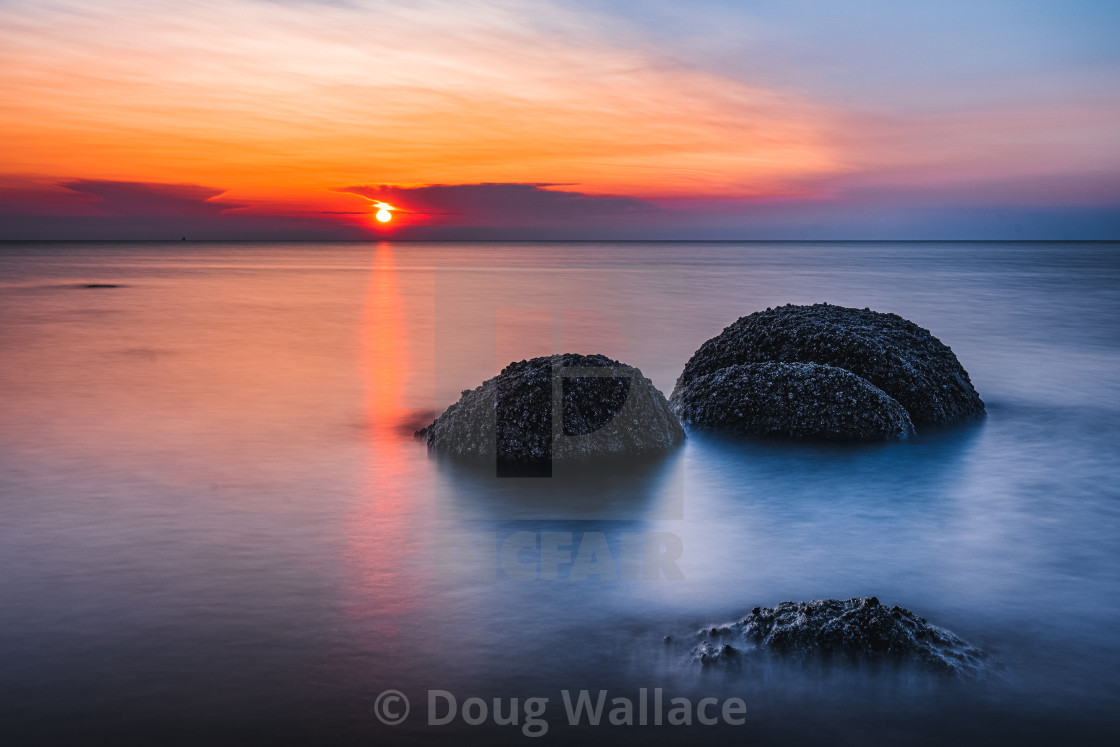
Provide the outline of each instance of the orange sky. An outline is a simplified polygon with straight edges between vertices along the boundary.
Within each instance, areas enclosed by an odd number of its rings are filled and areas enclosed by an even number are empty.
[[[370,182],[404,184],[491,182],[574,182],[584,191],[649,196],[797,194],[801,179],[842,171],[844,164],[820,134],[829,113],[798,96],[678,68],[635,52],[518,25],[513,19],[471,17],[468,6],[421,18],[399,8],[391,14],[356,15],[344,9],[320,7],[310,28],[305,8],[269,5],[185,4],[171,17],[158,4],[128,3],[126,19],[115,1],[70,14],[34,12],[3,19],[0,46],[3,158],[7,172],[38,177],[200,183],[228,188],[225,200],[316,209],[358,209],[355,198],[331,192],[336,187]]]

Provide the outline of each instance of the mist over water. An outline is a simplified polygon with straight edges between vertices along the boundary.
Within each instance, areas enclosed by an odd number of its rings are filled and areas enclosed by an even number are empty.
[[[748,702],[747,727],[640,731],[643,738],[816,742],[1051,743],[1060,738],[1109,743],[1120,735],[1120,641],[1120,480],[1120,245],[1044,243],[174,244],[0,244],[0,725],[23,741],[228,742],[251,740],[341,742],[523,739],[517,727],[423,726],[425,690],[442,688],[460,696],[551,697],[549,737],[565,737],[559,691],[585,688],[636,698],[638,688]],[[601,353],[636,366],[667,395],[692,351],[740,316],[778,304],[824,302],[899,313],[951,345],[989,408],[985,419],[897,443],[845,446],[728,439],[696,433],[665,459],[590,473],[559,469],[552,479],[506,478],[430,456],[410,433],[511,361],[556,352]],[[907,670],[858,670],[749,660],[740,670],[704,670],[687,660],[695,631],[783,601],[872,595],[912,610],[990,653],[990,676],[980,682],[946,682]],[[528,548],[503,561],[502,544],[513,536],[560,544],[573,560],[583,544],[607,565],[542,564]],[[390,730],[373,717],[374,698],[391,687],[413,701],[413,719]],[[614,742],[632,733],[601,726],[580,737]],[[641,577],[659,555],[669,554],[654,580]]]

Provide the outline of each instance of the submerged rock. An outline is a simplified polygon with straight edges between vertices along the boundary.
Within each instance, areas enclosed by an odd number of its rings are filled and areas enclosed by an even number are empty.
[[[913,434],[913,427],[906,411],[898,402],[864,379],[844,369],[811,363],[757,363],[728,366],[698,377],[674,392],[673,406],[686,425],[737,434],[849,440],[900,439]]]
[[[810,306],[788,305],[744,316],[702,345],[687,363],[675,387],[671,401],[677,403],[680,393],[697,379],[732,365],[767,362],[816,363],[845,369],[869,381],[904,406],[915,426],[944,424],[972,417],[985,411],[983,403],[952,350],[925,329],[897,315],[817,303]]]
[[[852,661],[892,661],[912,664],[923,670],[970,678],[981,674],[986,653],[971,646],[949,631],[930,624],[907,609],[882,606],[876,597],[841,600],[830,599],[796,603],[784,602],[773,608],[756,607],[742,621],[706,628],[700,632],[701,642],[691,650],[693,659],[704,665],[737,662],[752,651],[768,652],[775,655],[803,659],[838,659]]]
[[[511,363],[498,375],[472,390],[468,390],[428,427],[416,432],[426,439],[429,450],[465,457],[497,459],[500,464],[538,464],[603,455],[640,456],[664,452],[684,442],[685,433],[677,416],[672,412],[664,395],[637,369],[601,355],[563,354]]]

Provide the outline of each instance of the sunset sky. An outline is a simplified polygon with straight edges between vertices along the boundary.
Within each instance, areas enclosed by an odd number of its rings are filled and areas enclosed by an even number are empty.
[[[571,2],[299,0],[0,0],[0,238],[397,238],[1118,239],[1120,229],[1120,3],[1087,0],[954,2],[842,1]],[[375,200],[398,208],[387,225],[373,220]]]

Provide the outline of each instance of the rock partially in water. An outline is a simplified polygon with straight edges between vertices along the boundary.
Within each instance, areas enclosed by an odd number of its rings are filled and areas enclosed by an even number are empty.
[[[568,460],[608,455],[637,457],[662,453],[684,442],[685,433],[677,416],[672,412],[664,395],[638,369],[600,355],[563,354],[511,363],[500,374],[472,390],[468,390],[428,427],[416,432],[433,451],[469,458],[496,459],[499,464],[541,465],[556,460]]]
[[[979,415],[985,410],[983,403],[952,350],[925,329],[897,315],[817,303],[810,306],[788,305],[744,316],[702,345],[687,363],[675,386],[672,401],[676,402],[678,392],[698,378],[732,365],[767,362],[816,363],[846,369],[870,382],[904,406],[915,426],[945,424]]]
[[[796,603],[784,602],[773,608],[756,607],[742,621],[706,628],[699,633],[701,641],[692,651],[692,659],[704,665],[739,662],[753,651],[761,651],[780,656],[807,659],[862,661],[891,661],[911,664],[928,671],[963,677],[976,677],[983,673],[985,652],[971,646],[949,631],[930,624],[907,609],[882,606],[876,597],[841,600],[830,599]]]
[[[898,402],[864,379],[844,369],[811,363],[757,363],[728,366],[698,377],[674,391],[672,405],[686,425],[736,434],[841,440],[901,439],[913,434],[913,427],[906,411]]]

